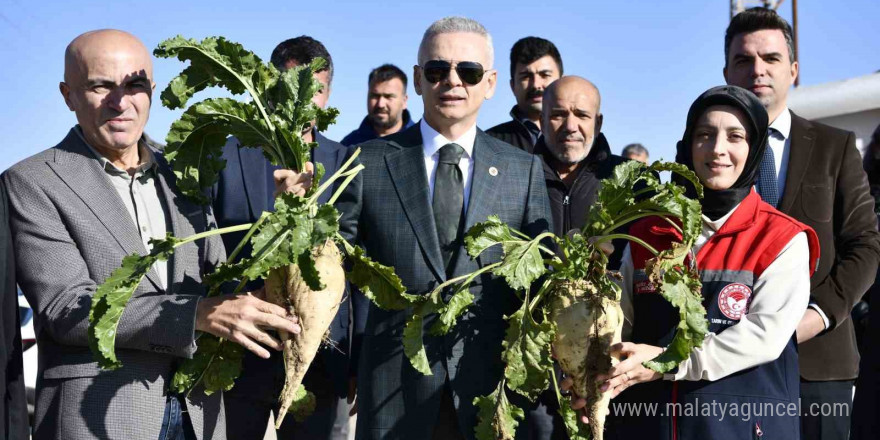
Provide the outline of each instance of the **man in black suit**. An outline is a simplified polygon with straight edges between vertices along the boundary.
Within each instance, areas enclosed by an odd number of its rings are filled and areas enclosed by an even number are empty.
[[[547,87],[563,75],[563,63],[558,50],[552,42],[542,38],[530,36],[518,40],[510,51],[510,71],[511,75],[510,86],[517,102],[510,112],[512,120],[488,129],[486,133],[523,150],[532,153],[541,134],[541,115],[543,94]]]
[[[23,374],[21,332],[19,316],[18,299],[15,277],[15,264],[11,232],[9,226],[9,213],[5,186],[0,182],[0,314],[0,337],[0,359],[2,363],[0,370],[0,438],[10,440],[27,438],[30,432]]]
[[[295,438],[299,440],[345,438],[345,433],[335,432],[348,427],[347,411],[337,411],[340,401],[347,395],[349,304],[347,300],[341,305],[330,327],[330,336],[337,346],[323,348],[316,357],[304,380],[304,385],[317,396],[316,411],[301,424],[288,416],[278,431],[279,438]],[[227,166],[221,171],[213,196],[213,207],[219,227],[255,222],[263,211],[273,211],[275,179],[282,177],[286,171],[270,163],[259,148],[241,148],[237,139],[231,137],[224,148],[223,155]],[[230,440],[249,440],[263,437],[271,411],[277,411],[278,399],[285,380],[285,373],[281,352],[272,352],[270,359],[262,359],[248,352],[244,356],[242,373],[233,389],[223,394],[227,415],[227,435]],[[324,87],[312,98],[315,104],[324,109],[330,94],[333,72],[332,58],[321,43],[305,35],[281,42],[272,53],[271,62],[281,70],[312,61],[316,56],[327,60],[327,68],[315,73],[315,77]],[[345,155],[345,147],[328,139],[313,127],[302,134],[305,141],[319,143],[312,153],[312,160],[325,166],[324,178],[332,175],[339,168]],[[244,236],[244,232],[223,234],[224,246],[232,251]],[[262,287],[262,279],[247,284],[250,291]],[[334,191],[325,191],[318,200],[325,204]],[[241,252],[241,258],[250,257],[252,250],[249,246]]]
[[[501,249],[490,248],[476,260],[469,258],[463,246],[464,231],[494,214],[512,227],[532,236],[548,229],[551,216],[540,159],[484,134],[475,124],[482,102],[492,97],[496,83],[491,38],[485,28],[474,20],[453,16],[434,22],[424,34],[413,76],[415,89],[424,101],[424,119],[410,129],[363,144],[359,159],[366,166],[336,203],[342,214],[340,230],[347,239],[362,246],[371,258],[395,269],[410,294],[426,294],[444,281],[500,260]],[[424,336],[424,346],[433,376],[424,376],[413,368],[404,354],[402,336],[407,311],[386,311],[372,305],[355,308],[355,320],[368,310],[358,371],[358,439],[473,439],[477,416],[473,398],[492,393],[502,375],[501,346],[507,326],[503,316],[515,312],[517,298],[501,278],[485,275],[469,289],[475,300],[447,336]],[[431,315],[424,322],[427,331],[436,317]],[[521,424],[519,432],[525,436],[528,422]]]
[[[752,8],[732,18],[725,37],[726,62],[723,73],[727,83],[745,88],[756,94],[764,104],[771,121],[769,138],[757,187],[763,199],[781,211],[812,227],[819,235],[821,251],[818,269],[811,279],[811,298],[809,306],[796,329],[799,346],[802,403],[801,430],[803,439],[847,439],[853,382],[857,375],[859,358],[849,312],[873,282],[880,258],[880,240],[873,211],[874,205],[853,133],[803,119],[787,109],[787,94],[798,73],[798,64],[794,57],[791,27],[773,11],[765,8]],[[827,415],[827,404],[836,411],[832,415]]]

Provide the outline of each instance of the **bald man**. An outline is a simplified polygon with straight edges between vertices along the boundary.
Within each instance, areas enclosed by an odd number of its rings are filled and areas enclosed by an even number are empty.
[[[88,313],[94,293],[128,253],[147,254],[150,238],[163,238],[169,232],[181,238],[215,227],[211,208],[199,206],[179,194],[173,172],[159,150],[144,141],[143,130],[148,118],[154,85],[150,53],[136,37],[118,30],[99,30],[80,35],[67,46],[61,94],[78,122],[59,144],[11,167],[1,178],[8,191],[18,282],[34,311],[40,358],[35,413],[34,439],[116,439],[133,440],[226,439],[222,395],[206,396],[199,388],[185,397],[168,393],[169,383],[176,367],[195,352],[197,335],[203,331],[238,342],[262,357],[270,356],[266,348],[280,350],[281,344],[263,329],[272,328],[296,332],[300,329],[285,310],[249,295],[206,297],[201,277],[226,258],[222,240],[216,236],[180,247],[169,261],[154,264],[132,297],[117,327],[116,354],[124,367],[113,371],[100,371],[87,344]]]
[[[534,152],[544,158],[544,173],[554,218],[554,233],[561,235],[572,229],[583,228],[590,207],[594,203],[600,180],[610,176],[614,167],[624,161],[622,157],[612,154],[606,138],[601,132],[603,117],[600,110],[601,98],[598,88],[588,80],[575,76],[566,76],[549,85],[544,94],[541,114],[543,135],[536,144]],[[619,264],[619,260],[612,259],[612,264]]]
[[[603,117],[600,110],[601,96],[596,86],[586,79],[575,76],[564,76],[547,86],[543,95],[540,114],[542,134],[535,143],[534,153],[543,159],[543,172],[553,217],[553,232],[560,237],[573,229],[581,229],[585,224],[590,208],[595,201],[600,180],[610,176],[615,166],[625,161],[622,157],[612,154],[607,141],[601,131]],[[558,404],[556,394],[548,391],[540,396],[536,405],[529,409],[528,418],[536,424],[537,430],[531,438],[558,440],[567,439],[563,421],[558,414]],[[610,256],[609,268],[616,269],[620,266],[620,255],[624,246],[620,244],[619,250]]]

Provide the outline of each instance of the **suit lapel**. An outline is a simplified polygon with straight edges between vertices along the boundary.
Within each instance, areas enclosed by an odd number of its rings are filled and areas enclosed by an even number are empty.
[[[809,122],[799,117],[792,113],[792,122],[791,127],[789,161],[787,167],[787,173],[784,192],[779,204],[779,210],[785,213],[789,213],[796,198],[802,182],[809,165],[815,136]]]
[[[315,139],[318,143],[318,147],[314,148],[311,153],[313,162],[322,164],[325,169],[325,173],[319,184],[323,183],[327,178],[337,171],[338,167],[337,160],[337,149],[333,148],[331,141],[319,133],[315,129]],[[333,191],[333,187],[321,194],[318,200],[321,203],[325,203],[332,197]]]
[[[477,223],[486,221],[489,216],[496,213],[495,204],[497,197],[500,176],[504,176],[507,169],[508,163],[499,152],[497,146],[488,139],[488,135],[478,129],[473,150],[474,157],[469,200],[465,219],[464,234]],[[462,261],[471,258],[463,248],[458,253],[451,273],[455,273]]]
[[[267,202],[269,198],[267,180],[268,169],[271,165],[263,155],[260,148],[244,148],[240,146],[236,150],[236,155],[238,159],[241,170],[243,184],[252,219],[258,219],[262,214],[262,207],[265,205],[267,210],[272,210],[272,203]]]
[[[497,182],[506,170],[508,163],[500,156],[496,145],[488,141],[486,133],[478,131],[474,147],[474,160],[470,194],[465,224],[465,232],[471,228],[476,223],[486,221],[489,215],[494,214],[494,204],[496,200],[498,189]]]
[[[47,163],[55,172],[87,206],[120,246],[126,254],[135,254],[146,255],[147,251],[127,210],[115,189],[109,181],[99,161],[76,133],[72,129],[60,146],[54,162]],[[156,288],[160,288],[157,275],[151,267],[147,275]]]
[[[402,148],[385,156],[385,161],[392,181],[407,217],[416,237],[426,256],[431,269],[439,280],[445,280],[445,270],[443,263],[429,196],[430,187],[428,183],[421,137],[419,130],[415,128],[416,136],[401,139]]]

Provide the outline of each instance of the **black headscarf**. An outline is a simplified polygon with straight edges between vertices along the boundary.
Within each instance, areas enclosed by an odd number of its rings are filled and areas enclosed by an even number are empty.
[[[696,123],[710,106],[725,105],[740,109],[746,117],[746,126],[749,151],[742,173],[730,188],[722,190],[714,190],[704,187],[704,197],[701,202],[703,213],[713,221],[727,214],[749,194],[759,175],[759,168],[767,143],[769,121],[767,113],[762,103],[753,93],[740,87],[727,85],[714,87],[701,94],[692,104],[688,113],[684,135],[677,145],[676,162],[683,164],[693,171],[694,167],[692,160],[692,138]],[[689,195],[696,196],[693,187],[686,183]],[[682,183],[681,179],[675,178],[676,183]]]

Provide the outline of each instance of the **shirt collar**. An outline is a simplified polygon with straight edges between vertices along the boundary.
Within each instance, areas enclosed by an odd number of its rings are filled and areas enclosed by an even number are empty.
[[[110,161],[91,146],[85,138],[79,125],[76,125],[74,130],[89,150],[100,162],[103,170],[109,174],[120,175],[129,175],[126,171],[119,168]],[[139,160],[141,161],[135,171],[136,175],[156,168],[157,164],[154,158],[151,150],[147,146],[142,137],[138,142]]]
[[[472,158],[476,134],[476,123],[472,126],[461,136],[457,139],[453,140],[448,139],[431,127],[423,118],[419,124],[423,142],[423,149],[426,157],[434,156],[444,146],[450,143],[456,143],[464,149],[465,157]]]
[[[783,139],[788,139],[790,134],[791,126],[791,114],[787,106],[774,121],[770,124],[769,128],[773,129],[777,132],[782,135]],[[770,134],[773,135],[773,131],[771,129]]]

